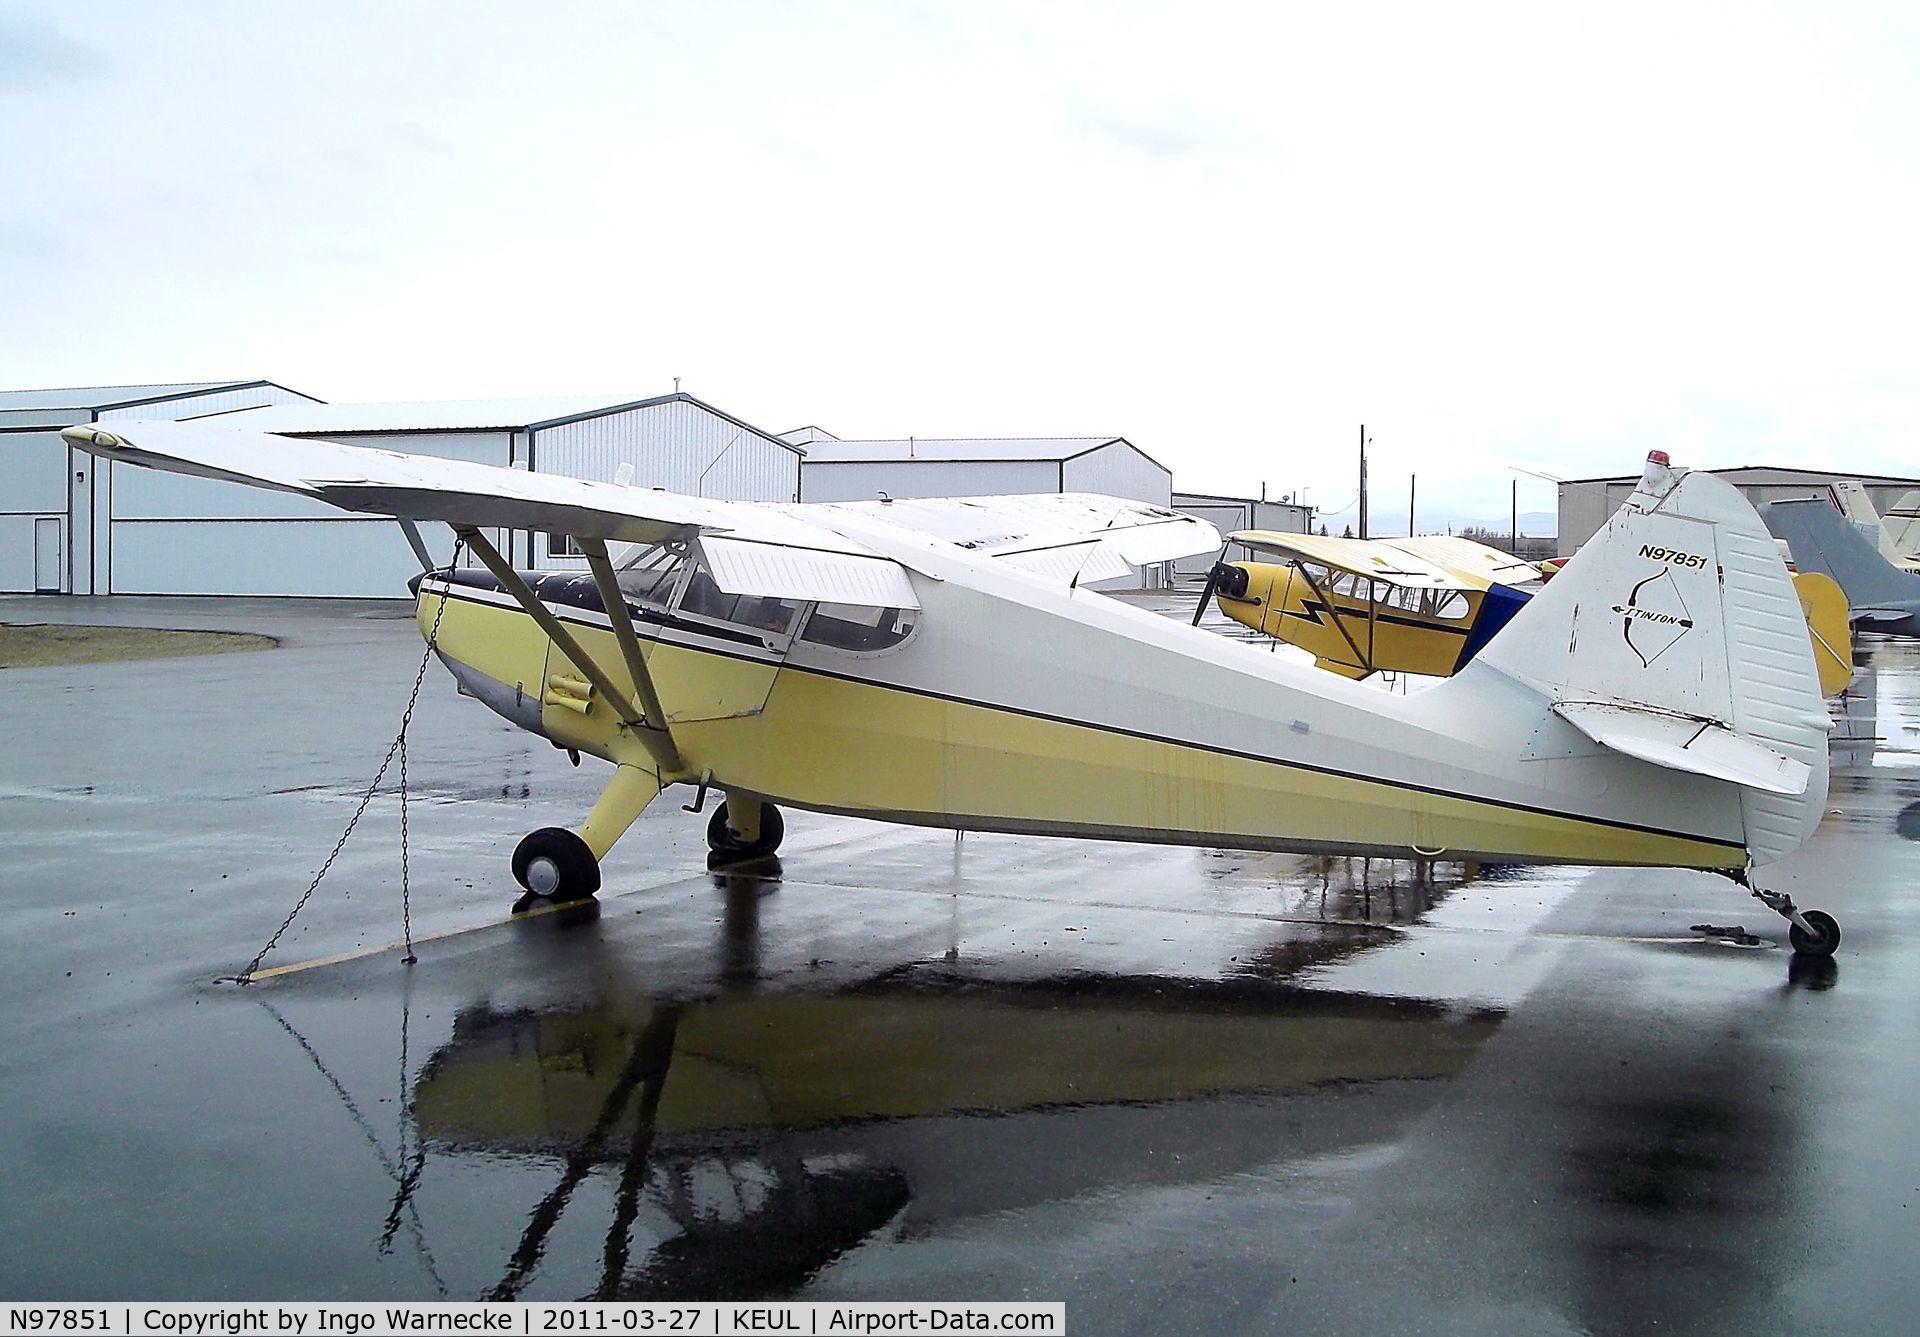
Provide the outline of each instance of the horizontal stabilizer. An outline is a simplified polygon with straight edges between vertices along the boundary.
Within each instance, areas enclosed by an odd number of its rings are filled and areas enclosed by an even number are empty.
[[[1909,612],[1897,609],[1883,608],[1855,608],[1851,614],[1851,620],[1855,622],[1871,623],[1876,622],[1900,622],[1913,615]]]
[[[1716,778],[1773,793],[1798,796],[1807,790],[1811,767],[1751,738],[1744,737],[1718,723],[1625,705],[1566,702],[1555,704],[1552,710],[1593,741],[1620,752],[1660,766]]]

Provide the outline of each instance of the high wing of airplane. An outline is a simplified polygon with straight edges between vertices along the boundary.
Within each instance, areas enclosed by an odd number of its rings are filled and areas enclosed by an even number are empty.
[[[1211,597],[1228,618],[1313,653],[1317,667],[1355,680],[1383,670],[1445,678],[1461,670],[1529,597],[1517,587],[1540,580],[1535,566],[1468,540],[1442,536],[1368,540],[1251,530],[1232,533],[1228,539],[1272,560],[1215,564],[1202,596],[1201,609]]]
[[[513,853],[513,875],[529,892],[564,899],[593,895],[614,844],[666,786],[724,790],[707,832],[717,860],[768,857],[781,841],[780,805],[933,827],[1227,847],[1403,857],[1692,867],[1744,877],[1798,848],[1824,813],[1828,723],[1794,590],[1759,517],[1730,485],[1651,456],[1639,488],[1603,531],[1458,676],[1411,697],[1381,693],[1083,589],[1092,571],[1217,547],[1211,526],[1162,508],[1107,498],[994,498],[803,505],[726,502],[257,433],[205,420],[69,428],[67,440],[104,458],[294,491],[347,509],[450,523],[483,569],[443,568],[417,578],[417,620],[464,690],[522,728],[614,766],[605,791],[580,826],[537,829]],[[487,534],[495,526],[569,533],[590,567],[586,575],[514,571]],[[1833,918],[1756,887],[1754,894],[1787,917],[1797,951],[1830,954],[1840,935]],[[639,544],[614,565],[608,541]]]
[[[1920,576],[1896,567],[1825,497],[1770,502],[1763,512],[1767,528],[1787,543],[1800,570],[1826,575],[1839,585],[1851,607],[1851,621],[1856,630],[1907,636],[1920,635]]]
[[[1831,485],[1830,490],[1835,502],[1847,520],[1854,524],[1887,561],[1899,570],[1920,575],[1920,493],[1907,492],[1883,515],[1864,484],[1856,480],[1840,480]]]

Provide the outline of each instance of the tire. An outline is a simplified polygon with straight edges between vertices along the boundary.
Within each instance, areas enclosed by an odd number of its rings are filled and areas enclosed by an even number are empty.
[[[574,832],[564,828],[550,827],[537,830],[524,837],[513,853],[511,865],[514,878],[522,887],[560,903],[592,898],[601,887],[599,864],[584,841]],[[536,885],[533,866],[536,860],[546,860],[558,880],[550,889]]]
[[[1815,937],[1802,930],[1798,924],[1789,923],[1789,937],[1793,951],[1798,955],[1810,957],[1831,957],[1839,945],[1841,933],[1838,923],[1831,915],[1819,910],[1803,910],[1802,916],[1821,936]]]
[[[778,808],[770,803],[762,803],[760,838],[751,844],[741,842],[729,828],[727,804],[723,800],[715,809],[709,823],[707,834],[710,850],[714,855],[739,860],[747,860],[768,857],[778,850],[784,835],[784,820]]]

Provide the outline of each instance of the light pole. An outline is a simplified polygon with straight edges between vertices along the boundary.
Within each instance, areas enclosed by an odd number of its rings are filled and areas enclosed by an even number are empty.
[[[1364,539],[1368,537],[1368,502],[1366,449],[1368,440],[1363,423],[1360,428],[1358,521],[1358,537]]]

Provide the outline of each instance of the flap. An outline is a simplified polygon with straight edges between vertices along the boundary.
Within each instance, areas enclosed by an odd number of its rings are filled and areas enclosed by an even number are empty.
[[[1558,703],[1551,708],[1589,738],[1617,751],[1663,767],[1712,777],[1772,793],[1796,795],[1806,792],[1811,767],[1718,723],[1625,705],[1593,703]]]
[[[921,605],[904,567],[890,559],[707,535],[699,543],[716,586],[728,593],[867,606],[920,609]]]

